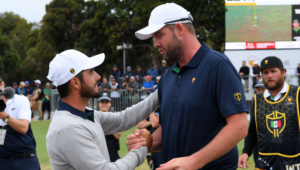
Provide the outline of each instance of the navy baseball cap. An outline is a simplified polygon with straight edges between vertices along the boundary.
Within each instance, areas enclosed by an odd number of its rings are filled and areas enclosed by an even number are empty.
[[[127,66],[127,69],[131,69],[131,67],[129,66]]]
[[[255,86],[255,88],[259,87],[264,88],[266,88],[264,85],[262,81],[259,81]]]
[[[117,67],[117,65],[113,65],[113,67]]]
[[[107,93],[103,93],[102,97],[98,98],[98,102],[101,102],[102,100],[106,100],[110,102],[111,102],[111,100],[108,95]]]
[[[278,58],[274,56],[270,56],[265,58],[261,61],[261,66],[260,71],[262,71],[264,69],[271,67],[279,67],[284,68],[282,61]]]

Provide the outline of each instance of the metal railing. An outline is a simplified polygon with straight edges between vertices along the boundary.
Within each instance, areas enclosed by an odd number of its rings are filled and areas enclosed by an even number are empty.
[[[109,90],[105,92],[101,89],[101,97],[103,93],[106,93],[110,96],[112,100],[112,104],[111,109],[113,111],[120,111],[126,109],[126,108],[138,103],[138,102],[143,100],[144,99],[149,95],[149,92],[139,89],[132,91],[130,91],[126,89],[120,89],[122,90],[115,91]],[[250,108],[255,93],[255,89],[252,87],[253,83],[254,77],[249,76],[247,81],[246,81],[242,78],[241,80],[244,87],[244,92],[247,102],[248,108]],[[52,90],[51,99],[51,111],[55,111],[57,108],[57,103],[60,98],[59,94],[57,90]],[[288,75],[287,77],[286,75],[286,82],[291,85],[299,85],[298,78],[297,76],[292,76]],[[97,100],[95,97],[94,99],[90,99],[87,105],[89,107],[93,109],[98,110],[98,105]],[[121,83],[123,83],[124,78],[120,78],[118,81]],[[248,83],[248,89],[247,87],[246,89],[247,85],[246,83]],[[144,82],[140,82],[141,85]]]
[[[112,105],[111,106],[111,110],[114,111],[120,111],[126,109],[126,108],[138,103],[140,101],[141,101],[147,97],[151,91],[144,91],[140,89],[136,90],[130,91],[126,89],[122,89],[117,91],[109,90],[105,92],[104,91],[100,91],[102,97],[102,93],[106,93],[110,96]],[[55,111],[57,108],[60,98],[59,94],[57,90],[52,90],[51,99],[51,111]],[[89,107],[93,109],[98,110],[98,103],[97,98],[91,98],[88,102],[87,107]]]

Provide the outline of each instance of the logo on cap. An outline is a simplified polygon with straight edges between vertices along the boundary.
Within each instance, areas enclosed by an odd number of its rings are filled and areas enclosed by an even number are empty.
[[[265,64],[269,63],[268,62],[268,60],[265,60]]]
[[[238,92],[234,94],[235,99],[239,101],[241,101],[242,97],[241,93]]]
[[[75,74],[75,72],[74,68],[71,68],[70,71],[70,73]]]

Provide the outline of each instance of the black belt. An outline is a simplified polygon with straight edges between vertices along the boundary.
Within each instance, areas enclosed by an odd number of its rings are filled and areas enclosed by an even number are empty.
[[[0,158],[5,159],[10,159],[14,160],[17,159],[30,158],[34,157],[36,154],[36,150],[34,150],[24,153],[17,154],[12,156],[0,157]],[[25,153],[25,158],[24,156]]]

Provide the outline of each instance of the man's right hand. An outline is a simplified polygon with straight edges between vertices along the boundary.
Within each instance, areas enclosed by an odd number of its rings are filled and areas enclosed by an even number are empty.
[[[146,145],[148,149],[148,152],[152,146],[153,142],[153,138],[150,132],[146,129],[142,129],[142,131],[145,131],[141,134],[146,140]]]
[[[247,163],[248,159],[249,158],[247,153],[245,153],[241,155],[239,159],[238,164],[239,168],[247,169],[248,167]]]

